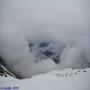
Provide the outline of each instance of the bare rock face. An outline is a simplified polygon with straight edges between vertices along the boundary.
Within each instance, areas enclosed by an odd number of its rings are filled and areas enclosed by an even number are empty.
[[[0,56],[0,65],[5,63],[3,61],[3,60]]]
[[[16,78],[15,75],[10,72],[7,68],[7,66],[2,58],[0,56],[0,76],[2,76],[6,77],[11,76]]]
[[[38,41],[36,42],[31,42],[29,43],[30,53],[33,53],[36,57],[38,59],[46,59],[51,58],[57,65],[60,61],[60,56],[64,48],[66,47],[64,43],[60,42],[50,41]]]

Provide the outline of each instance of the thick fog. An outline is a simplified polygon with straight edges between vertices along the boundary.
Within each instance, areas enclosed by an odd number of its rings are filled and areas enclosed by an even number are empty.
[[[33,75],[41,73],[48,72],[55,69],[61,69],[70,67],[73,68],[84,68],[89,67],[90,59],[90,40],[89,15],[89,7],[88,0],[1,0],[0,11],[0,29],[0,55],[3,59],[7,66],[9,70],[13,72],[17,77],[21,78],[30,77]]]

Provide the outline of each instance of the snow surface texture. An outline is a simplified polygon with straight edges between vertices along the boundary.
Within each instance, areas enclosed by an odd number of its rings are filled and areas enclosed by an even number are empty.
[[[90,68],[85,68],[87,69],[75,69],[71,70],[73,69],[57,70],[51,71],[51,72],[38,75],[31,77],[33,78],[28,79],[24,79],[22,80],[16,79],[12,77],[8,76],[9,77],[4,77],[0,76],[0,87],[2,88],[6,88],[10,87],[11,89],[15,87],[17,87],[18,90],[61,90],[59,89],[64,90],[90,90]]]
[[[1,26],[0,35],[0,55],[4,60],[4,61],[8,67],[9,70],[13,73],[19,78],[25,78],[30,77],[33,75],[51,71],[51,70],[58,69],[63,69],[68,67],[75,68],[85,68],[89,66],[90,60],[90,33],[88,21],[89,20],[88,13],[88,4],[87,0],[66,0],[62,0],[58,1],[58,0],[53,1],[49,0],[21,0],[7,0],[9,1],[4,0],[0,0],[0,1],[2,3],[0,11],[1,9],[2,14],[0,15],[1,21],[0,28]]]

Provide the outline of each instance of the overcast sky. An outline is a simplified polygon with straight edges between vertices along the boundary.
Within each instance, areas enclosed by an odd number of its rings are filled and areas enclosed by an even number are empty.
[[[4,58],[12,67],[14,63],[17,64],[18,59],[19,60],[21,61],[20,65],[21,63],[20,70],[25,62],[27,67],[24,68],[25,72],[29,66],[29,61],[34,59],[33,55],[30,54],[28,46],[29,41],[28,43],[27,39],[34,38],[39,39],[37,38],[48,37],[54,39],[52,40],[57,40],[62,41],[67,43],[68,42],[73,43],[74,46],[81,47],[84,49],[88,59],[90,62],[90,54],[89,56],[90,50],[90,39],[89,20],[90,16],[89,15],[89,0],[0,0],[0,21],[1,25],[0,36],[0,53]],[[54,63],[52,62],[51,61],[49,66],[48,64],[48,66],[50,70],[53,68]],[[46,68],[47,66],[47,62],[45,63],[42,62],[41,67],[42,67],[44,63],[45,67],[47,71],[48,69]],[[39,64],[35,69],[35,70],[40,69]],[[20,67],[16,65],[16,70],[20,69],[18,68]],[[30,68],[32,66],[31,64]],[[23,71],[22,71],[22,72],[26,73]]]

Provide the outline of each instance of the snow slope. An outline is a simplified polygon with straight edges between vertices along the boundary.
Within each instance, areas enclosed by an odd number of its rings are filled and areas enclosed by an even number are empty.
[[[14,73],[17,77],[21,78],[25,78],[30,77],[33,75],[39,74],[43,72],[47,72],[55,69],[58,66],[54,63],[58,63],[60,61],[60,66],[67,68],[67,67],[71,68],[76,67],[74,68],[88,67],[88,63],[90,63],[90,40],[89,19],[89,5],[88,0],[0,0],[1,4],[2,4],[0,10],[1,10],[0,19],[1,19],[0,26],[0,55],[3,59],[7,66],[10,71]],[[47,40],[48,41],[50,42],[48,44]]]
[[[90,79],[89,74],[90,76],[90,68],[82,69],[74,69],[68,68],[70,69],[60,70],[55,70],[48,73],[45,73],[34,76],[32,78],[28,79],[19,80],[9,76],[7,77],[0,77],[0,88],[2,88],[2,90],[7,90],[3,88],[9,88],[10,86],[11,90],[90,90]]]

